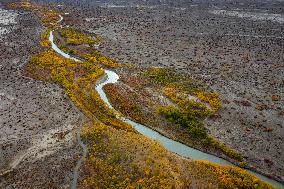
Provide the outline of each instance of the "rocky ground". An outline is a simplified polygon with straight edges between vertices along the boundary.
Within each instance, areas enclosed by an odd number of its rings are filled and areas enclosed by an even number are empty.
[[[273,3],[266,2],[260,7],[252,2],[242,1],[244,4],[217,4],[211,5],[193,2],[184,4],[181,0],[176,2],[160,1],[149,1],[138,6],[136,2],[127,3],[120,1],[113,2],[109,1],[97,3],[101,7],[90,7],[88,1],[72,1],[75,7],[58,6],[67,13],[64,17],[65,23],[70,26],[75,25],[81,29],[100,34],[104,40],[99,49],[105,54],[117,59],[122,63],[130,63],[141,66],[150,67],[169,67],[188,74],[220,93],[223,103],[219,118],[212,120],[208,119],[206,124],[212,135],[243,154],[251,167],[276,179],[284,181],[284,149],[282,143],[284,139],[284,111],[283,90],[284,86],[283,63],[284,30],[283,17],[280,10],[281,2]],[[0,165],[1,172],[17,167],[13,174],[5,174],[0,181],[0,186],[25,187],[21,174],[29,175],[33,171],[34,187],[39,187],[49,183],[55,184],[50,187],[68,187],[79,150],[75,147],[74,128],[78,127],[82,121],[82,116],[66,97],[63,90],[55,85],[26,78],[21,71],[31,54],[39,51],[39,36],[42,29],[34,14],[29,13],[6,11],[2,8],[0,15],[7,15],[0,22],[1,57],[0,70],[0,96],[1,100],[0,127],[1,158]],[[45,180],[43,176],[46,169],[50,169],[49,174],[55,176]],[[19,182],[12,184],[13,178],[19,178]]]
[[[207,127],[212,135],[243,154],[251,167],[273,177],[283,181],[284,171],[283,165],[284,155],[282,142],[284,138],[283,97],[283,49],[284,43],[283,28],[283,14],[278,10],[279,3],[265,3],[263,7],[258,7],[256,3],[250,3],[243,1],[243,4],[218,4],[209,6],[204,4],[178,5],[165,5],[149,3],[143,5],[109,2],[101,4],[101,8],[89,8],[79,3],[76,9],[68,10],[71,14],[65,16],[71,26],[76,18],[76,24],[88,31],[100,34],[105,39],[99,49],[104,53],[117,59],[122,63],[130,63],[141,66],[150,67],[169,67],[188,74],[201,81],[220,93],[223,103],[219,118],[214,120],[207,120]],[[82,8],[84,12],[77,12]]]
[[[39,52],[41,49],[39,45],[40,35],[43,29],[37,17],[32,13],[17,11],[6,10],[1,3],[0,10],[1,19],[0,24],[1,56],[0,69],[0,157],[0,188],[44,188],[48,186],[52,188],[69,188],[72,180],[72,172],[75,166],[80,153],[75,134],[75,130],[82,122],[82,116],[78,110],[74,107],[65,94],[64,90],[57,85],[34,80],[24,76],[23,69],[27,63],[32,54]]]

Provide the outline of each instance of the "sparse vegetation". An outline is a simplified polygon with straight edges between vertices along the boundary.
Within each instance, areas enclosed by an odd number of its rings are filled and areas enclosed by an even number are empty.
[[[167,152],[160,144],[139,134],[129,125],[117,118],[118,112],[109,109],[99,96],[95,89],[96,80],[104,74],[101,65],[113,68],[121,67],[117,62],[97,52],[85,56],[86,62],[80,63],[66,59],[56,54],[52,49],[46,51],[33,56],[26,68],[28,75],[36,79],[57,83],[63,87],[71,100],[87,116],[89,123],[83,128],[82,137],[89,147],[89,154],[83,168],[83,175],[82,180],[79,184],[79,188],[189,188],[193,181],[196,187],[208,186],[214,188],[273,188],[243,170],[227,166],[219,166],[206,162],[183,160]],[[185,82],[182,76],[174,72],[158,69],[153,70],[145,74],[154,83],[163,87],[165,96],[172,100],[174,106],[161,106],[157,108],[158,113],[165,117],[171,122],[187,128],[191,136],[201,139],[203,143],[222,150],[226,154],[240,161],[242,157],[234,151],[209,136],[202,124],[202,120],[220,108],[219,94],[212,92],[200,92],[198,87],[189,82]],[[67,40],[69,45],[94,44],[91,37],[78,31],[68,31],[63,37]],[[43,22],[48,25],[55,20],[56,12],[51,11],[42,16]],[[140,107],[133,103],[128,103],[125,109],[136,114],[138,120],[140,117]],[[202,103],[187,98],[194,93],[201,101],[209,103],[213,111]],[[46,32],[42,36],[41,45],[46,48],[50,48]],[[120,103],[124,106],[127,102],[123,98]],[[184,84],[191,87],[185,91]]]
[[[48,8],[28,1],[22,1],[20,2],[10,3],[9,6],[10,8],[17,9],[22,9],[30,11],[36,12],[38,16],[39,16],[41,20],[43,25],[51,29],[53,29],[57,28],[58,24],[59,16],[60,15],[59,12],[52,10],[48,9]]]
[[[165,86],[173,83],[180,82],[184,79],[182,76],[182,75],[175,73],[177,72],[172,71],[169,69],[156,68],[152,68],[145,72],[145,75],[150,78],[150,81],[154,82],[154,83],[163,85]]]

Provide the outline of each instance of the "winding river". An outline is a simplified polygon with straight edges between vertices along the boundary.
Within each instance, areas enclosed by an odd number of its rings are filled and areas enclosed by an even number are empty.
[[[125,117],[119,118],[128,123],[134,127],[138,132],[150,138],[158,141],[168,150],[175,153],[188,158],[195,160],[206,160],[213,163],[225,165],[233,165],[232,163],[216,156],[209,154],[203,152],[195,149],[173,140],[168,138],[153,130],[141,124],[135,122]],[[116,73],[110,70],[105,70],[106,79],[101,81],[97,84],[96,89],[100,96],[103,101],[107,104],[109,108],[113,109],[113,108],[103,89],[104,86],[111,83],[116,83],[120,77]],[[83,150],[83,154],[81,158],[78,162],[74,171],[73,176],[73,180],[71,188],[75,189],[77,185],[77,181],[79,173],[79,169],[82,162],[86,156],[87,152],[87,148],[81,140],[80,135],[80,129],[78,129],[77,135],[77,139],[79,144]],[[52,30],[49,36],[49,39],[52,45],[52,49],[64,57],[70,59],[77,61],[80,61],[59,49],[54,42],[54,38]],[[282,189],[284,189],[283,184],[253,171],[247,170],[248,171],[262,180]],[[60,17],[61,21],[64,19]]]

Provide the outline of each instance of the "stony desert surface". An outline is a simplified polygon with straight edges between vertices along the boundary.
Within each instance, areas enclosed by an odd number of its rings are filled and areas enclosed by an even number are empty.
[[[1,17],[0,25],[1,27],[1,37],[0,90],[0,134],[0,188],[43,188],[47,187],[56,188],[68,188],[72,179],[72,172],[75,166],[80,153],[76,138],[75,132],[82,122],[83,117],[74,105],[71,104],[62,88],[56,85],[35,80],[24,76],[23,69],[27,63],[30,56],[40,50],[39,42],[42,29],[37,17],[34,14],[20,11],[13,11],[5,9],[1,3],[0,13]]]
[[[284,101],[284,26],[283,1],[272,0],[262,1],[252,1],[244,0],[228,2],[220,0],[212,2],[207,0],[195,1],[178,0],[174,1],[161,0],[139,1],[132,0],[124,1],[103,0],[99,1],[35,0],[34,2],[44,5],[61,12],[64,19],[61,27],[76,28],[90,34],[99,35],[103,40],[95,47],[98,51],[124,65],[132,65],[142,70],[152,68],[170,69],[184,75],[219,93],[222,104],[216,116],[204,119],[204,124],[210,135],[241,154],[247,163],[246,167],[283,183],[284,179]],[[33,55],[43,51],[43,47],[40,46],[41,34],[45,29],[35,12],[9,9],[7,5],[11,0],[0,0],[0,149],[0,188],[71,188],[74,170],[82,153],[76,137],[78,130],[87,120],[86,116],[70,99],[62,86],[51,82],[41,81],[28,77],[25,68]],[[126,78],[135,72],[118,69],[117,73],[123,78],[116,84],[123,89],[131,88]],[[89,161],[82,169],[83,176],[88,174]],[[207,188],[193,182],[192,188]],[[183,162],[183,160],[170,156],[173,162]],[[160,130],[162,134],[171,137],[168,131]],[[85,49],[84,44],[77,49]],[[122,137],[125,132],[119,131]],[[115,141],[121,140],[113,137]],[[200,148],[203,152],[208,150]]]
[[[284,31],[283,20],[284,16],[278,8],[284,3],[275,4],[266,2],[263,7],[254,7],[253,2],[245,2],[233,5],[218,3],[214,5],[195,3],[173,5],[149,2],[138,6],[124,3],[109,2],[105,3],[95,11],[89,11],[86,7],[84,12],[77,13],[76,18],[81,18],[82,22],[78,23],[88,31],[100,34],[105,40],[100,47],[101,51],[123,63],[130,63],[144,67],[156,67],[171,68],[188,74],[193,78],[201,81],[220,93],[223,105],[219,113],[219,118],[206,121],[211,134],[240,152],[244,155],[252,168],[282,180],[284,171],[283,166],[284,162],[282,142],[284,138],[283,95],[283,70],[284,66],[283,61]],[[70,14],[70,20],[73,19],[74,14]]]

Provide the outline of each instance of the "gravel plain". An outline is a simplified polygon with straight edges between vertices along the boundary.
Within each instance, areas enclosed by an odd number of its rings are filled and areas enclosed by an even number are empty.
[[[212,135],[241,153],[246,158],[249,167],[280,180],[284,181],[284,148],[282,144],[284,139],[284,119],[283,115],[284,103],[284,60],[284,36],[283,13],[279,7],[283,6],[283,2],[275,1],[264,2],[260,8],[258,1],[241,1],[241,3],[222,3],[210,4],[193,2],[188,4],[166,2],[149,1],[142,3],[131,1],[127,3],[108,1],[93,9],[77,2],[76,8],[67,11],[71,13],[65,17],[71,27],[75,18],[77,26],[87,31],[99,34],[105,39],[99,48],[103,53],[117,59],[122,63],[129,63],[145,67],[163,67],[170,68],[186,73],[195,80],[199,80],[209,87],[220,93],[223,105],[219,113],[219,118],[213,120],[208,119],[206,124]]]
[[[237,3],[234,1],[225,3],[220,0],[210,4],[207,0],[197,1],[159,1],[155,0],[147,1],[86,1],[48,1],[63,4],[57,8],[67,13],[64,18],[66,24],[72,26],[101,35],[105,41],[100,45],[99,50],[122,63],[129,63],[145,67],[165,67],[175,69],[180,72],[184,72],[220,93],[223,104],[217,119],[207,119],[206,125],[212,135],[243,154],[249,164],[253,169],[284,182],[284,101],[284,46],[283,1],[249,1],[242,0]],[[34,187],[43,188],[47,186],[57,188],[66,188],[70,182],[71,176],[79,151],[75,141],[74,129],[79,126],[84,118],[80,113],[70,102],[60,87],[56,85],[27,78],[22,71],[30,56],[40,50],[39,44],[40,34],[43,30],[36,16],[31,13],[6,10],[2,6],[0,13],[1,18],[0,27],[0,82],[0,174],[15,167],[13,174],[8,173],[0,177],[0,187],[25,188],[24,175],[35,173],[30,179],[36,180]],[[56,177],[45,177],[46,170]],[[17,183],[12,184],[14,178],[19,178]]]
[[[2,32],[0,37],[1,41],[0,46],[0,129],[0,188],[68,188],[71,182],[73,169],[80,154],[79,147],[76,140],[75,129],[82,124],[83,115],[77,109],[70,101],[67,97],[63,89],[57,85],[31,79],[25,76],[23,69],[32,55],[41,51],[39,43],[40,39],[40,34],[43,29],[37,17],[32,13],[17,11],[6,10],[2,3],[0,10],[1,21],[0,26]]]

